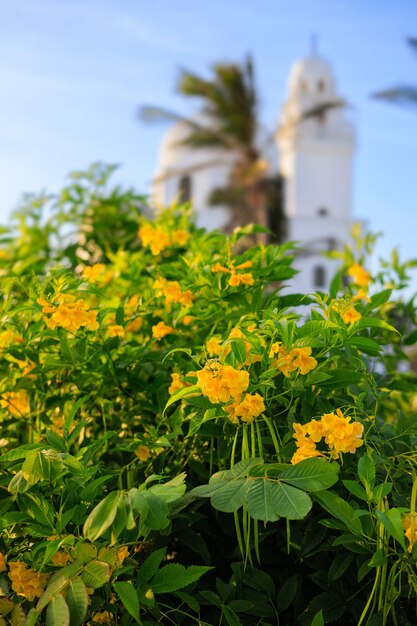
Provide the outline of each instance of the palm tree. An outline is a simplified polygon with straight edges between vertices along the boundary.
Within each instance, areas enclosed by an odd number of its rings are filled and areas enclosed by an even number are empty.
[[[178,90],[184,95],[199,99],[202,103],[201,118],[188,119],[159,107],[141,107],[140,112],[141,117],[147,120],[163,119],[178,120],[186,123],[191,131],[183,143],[198,149],[220,149],[233,155],[231,170],[227,187],[214,189],[209,200],[211,204],[227,204],[231,209],[231,218],[229,228],[252,221],[265,228],[272,224],[268,214],[274,214],[274,227],[277,239],[282,240],[285,232],[282,196],[276,192],[281,188],[279,176],[271,177],[268,173],[268,164],[263,157],[259,144],[258,100],[255,86],[253,62],[249,56],[242,65],[231,63],[218,63],[213,68],[213,78],[205,79],[190,71],[183,70],[178,85]],[[270,206],[272,196],[276,199],[272,211]],[[206,163],[208,168],[213,163]]]
[[[407,85],[402,84],[371,94],[375,98],[382,99],[389,102],[407,106],[417,107],[417,85]],[[417,38],[408,38],[407,41],[413,52],[417,54]]]

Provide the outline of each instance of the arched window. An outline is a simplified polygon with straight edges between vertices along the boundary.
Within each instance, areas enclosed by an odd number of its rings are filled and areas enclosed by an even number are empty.
[[[325,270],[323,266],[316,266],[314,269],[314,287],[317,288],[324,288],[326,285],[326,281]]]
[[[323,92],[325,89],[325,82],[323,80],[319,80],[317,84],[317,87],[319,92]]]
[[[328,215],[329,212],[327,208],[323,206],[321,208],[320,206],[317,212],[320,217],[324,217]]]
[[[191,177],[188,175],[184,175],[179,182],[178,191],[179,199],[179,203],[183,203],[191,201],[192,192]]]

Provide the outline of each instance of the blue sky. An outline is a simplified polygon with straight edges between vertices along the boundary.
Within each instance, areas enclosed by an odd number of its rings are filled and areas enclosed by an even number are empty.
[[[415,0],[384,1],[376,0],[293,0],[289,3],[278,0],[49,0],[0,0],[0,82],[4,90],[0,103],[0,166],[1,170],[0,219],[4,224],[24,191],[58,190],[70,170],[83,168],[98,160],[122,164],[116,179],[146,193],[156,164],[159,143],[167,127],[139,124],[135,114],[138,104],[160,104],[188,114],[196,105],[175,93],[175,85],[181,66],[204,74],[216,60],[241,61],[249,51],[254,57],[261,103],[260,118],[271,130],[276,124],[291,63],[308,53],[311,33],[318,35],[320,53],[333,63],[341,92],[352,102],[358,137],[354,181],[354,215],[367,221],[371,229],[386,233],[377,251],[385,256],[396,245],[403,257],[417,256],[416,164],[417,160],[417,112],[398,108],[370,99],[371,92],[400,82],[417,83],[417,58],[406,45],[405,38],[417,34],[417,5]]]

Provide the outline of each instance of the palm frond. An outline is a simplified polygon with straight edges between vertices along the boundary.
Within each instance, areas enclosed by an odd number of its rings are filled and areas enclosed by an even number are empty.
[[[195,119],[183,116],[169,109],[161,107],[149,105],[145,105],[138,108],[138,116],[140,120],[151,123],[166,122],[178,122],[186,124],[190,129],[190,137],[179,143],[187,144],[193,134],[204,136],[211,139],[211,145],[216,146],[221,146],[230,149],[235,149],[236,145],[231,140],[222,130],[212,126],[206,126]]]
[[[417,87],[412,86],[408,85],[399,85],[394,87],[374,93],[372,96],[374,98],[384,100],[389,102],[406,106],[412,106],[417,107]]]
[[[317,105],[307,110],[302,114],[300,119],[319,118],[323,117],[327,111],[339,108],[343,108],[348,106],[346,100],[342,99],[334,99],[336,100],[327,101]]]

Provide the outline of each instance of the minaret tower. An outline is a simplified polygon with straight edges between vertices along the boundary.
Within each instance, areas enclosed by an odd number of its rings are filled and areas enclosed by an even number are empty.
[[[348,241],[351,225],[352,179],[352,161],[355,145],[354,129],[347,115],[346,104],[338,94],[332,68],[328,62],[314,53],[295,63],[291,70],[288,83],[288,96],[284,105],[276,138],[279,150],[280,170],[285,179],[285,212],[287,219],[287,239],[298,242],[299,248],[294,267],[301,272],[294,279],[293,288],[303,293],[326,289],[337,268],[337,262],[320,256],[322,251],[340,249]]]

